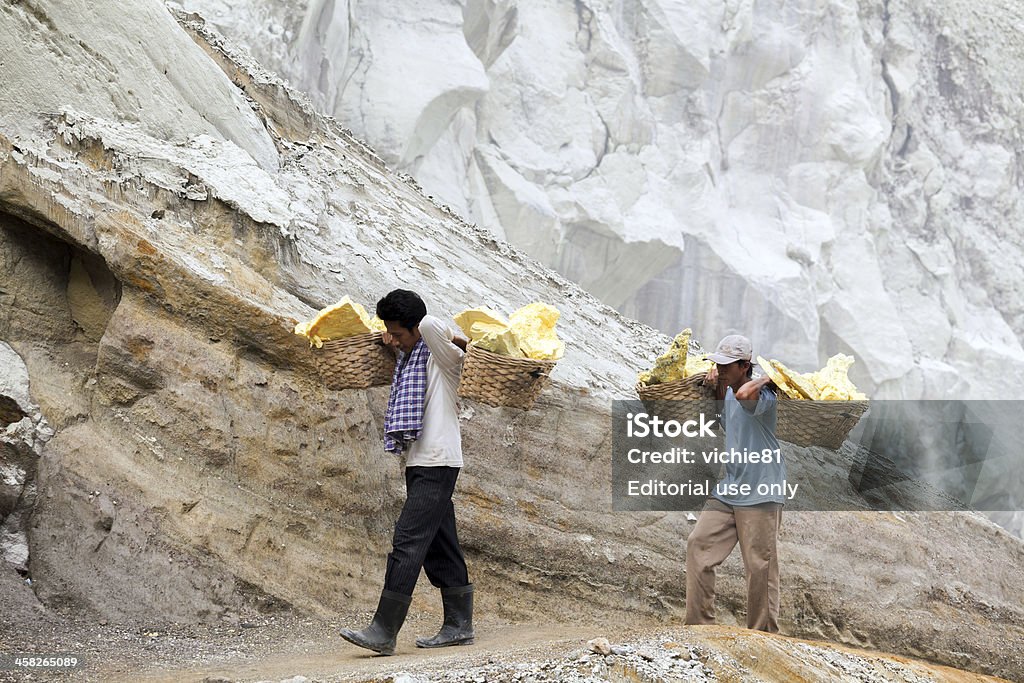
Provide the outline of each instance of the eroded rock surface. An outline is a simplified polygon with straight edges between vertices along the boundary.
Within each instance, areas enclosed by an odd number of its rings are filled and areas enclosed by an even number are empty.
[[[509,0],[433,0],[398,20],[391,6],[344,0],[182,0],[250,49],[262,62],[306,92],[319,109],[335,115],[393,164],[467,217],[559,271],[617,309],[671,334],[688,325],[708,344],[735,330],[748,332],[765,355],[783,358],[800,369],[812,369],[839,350],[856,355],[855,379],[874,396],[904,398],[984,397],[1024,376],[1022,282],[1021,134],[1024,107],[1014,75],[1024,62],[1021,6],[1013,2],[871,0],[799,3]]]

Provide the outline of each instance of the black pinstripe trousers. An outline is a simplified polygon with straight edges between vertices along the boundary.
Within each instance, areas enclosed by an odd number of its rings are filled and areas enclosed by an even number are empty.
[[[439,588],[460,587],[469,583],[467,566],[457,536],[454,508],[452,497],[460,468],[450,467],[406,467],[405,472],[407,497],[395,528],[392,551],[388,555],[384,589],[405,595],[412,595],[422,566],[432,585]]]

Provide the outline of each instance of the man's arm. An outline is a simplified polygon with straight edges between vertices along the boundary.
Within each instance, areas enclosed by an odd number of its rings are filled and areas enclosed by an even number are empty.
[[[442,366],[447,368],[456,367],[461,363],[466,340],[455,336],[449,326],[434,316],[428,315],[420,321],[419,328],[421,336],[430,350],[432,355]],[[460,340],[463,344],[459,344]]]
[[[736,397],[746,412],[758,414],[758,405],[762,388],[772,383],[771,378],[766,376],[750,380],[740,387],[736,393]]]
[[[759,397],[761,388],[765,386],[771,382],[771,378],[767,376],[763,376],[756,379],[751,380],[742,385],[736,393],[737,400],[744,401],[757,401]]]

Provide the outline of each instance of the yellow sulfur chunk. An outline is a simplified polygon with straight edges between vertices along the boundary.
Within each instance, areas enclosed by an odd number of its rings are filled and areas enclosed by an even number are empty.
[[[539,302],[534,302],[519,309],[510,316],[509,324],[518,339],[520,347],[528,358],[539,360],[558,360],[564,355],[564,343],[558,339],[555,327],[561,313],[552,306]]]
[[[516,358],[521,358],[525,355],[522,350],[514,333],[511,329],[506,329],[502,331],[495,330],[478,333],[477,339],[471,343],[481,348],[498,354]]]
[[[474,309],[468,309],[455,316],[454,320],[475,346],[499,354],[514,357],[523,357],[519,339],[501,314],[486,307]]]
[[[855,360],[851,357],[843,354],[837,354],[828,360],[826,367],[814,373],[797,373],[776,360],[767,360],[758,356],[758,362],[779,388],[791,398],[798,399],[825,400],[867,400],[866,395],[858,391],[847,375],[849,368]]]
[[[701,357],[693,355],[686,356],[685,377],[689,377],[701,373],[705,373],[709,371],[713,365],[713,362]]]
[[[867,396],[859,391],[849,378],[848,373],[850,367],[854,362],[854,357],[839,353],[828,359],[825,368],[811,374],[809,378],[818,391],[818,398],[822,400],[867,400]]]
[[[642,383],[648,385],[660,384],[681,379],[703,372],[707,372],[712,365],[711,361],[695,356],[688,356],[689,345],[692,332],[690,328],[686,328],[677,335],[664,354],[657,358],[652,369],[639,373],[638,380]]]
[[[809,376],[795,371],[789,368],[777,360],[770,360],[772,366],[784,379],[789,387],[795,390],[796,395],[790,394],[793,398],[809,399],[814,400],[818,398],[818,390],[810,380]]]
[[[787,375],[780,371],[775,365],[775,361],[768,360],[758,355],[757,360],[759,365],[780,390],[790,398],[799,399],[806,398],[792,383]]]
[[[500,313],[485,307],[473,309],[465,310],[455,316],[454,321],[472,341],[476,340],[473,325],[477,326],[477,336],[489,331],[509,329],[509,324]]]
[[[311,346],[322,347],[324,341],[339,339],[375,331],[384,331],[384,325],[378,318],[371,319],[364,307],[360,304],[354,302],[346,295],[337,303],[321,310],[314,319],[297,324],[294,333],[306,337],[310,342]]]
[[[559,360],[564,352],[564,344],[558,339],[555,327],[560,314],[557,309],[541,302],[535,302],[519,309],[506,321],[502,314],[485,307],[466,310],[455,316],[455,321],[475,346],[503,355],[544,360]]]

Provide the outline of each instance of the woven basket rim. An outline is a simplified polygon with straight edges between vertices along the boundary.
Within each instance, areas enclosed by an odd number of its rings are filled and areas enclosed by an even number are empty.
[[[788,407],[796,408],[800,407],[815,410],[836,410],[842,408],[847,408],[852,411],[858,411],[862,413],[869,408],[870,400],[844,400],[840,398],[794,398],[786,396],[784,392],[779,391],[778,395],[779,405],[784,404]]]
[[[786,400],[797,401],[803,403],[863,403],[865,404],[870,402],[870,399],[860,400],[836,399],[815,399],[793,398],[787,395],[780,388],[779,393],[779,398]]]
[[[707,400],[714,397],[707,395],[692,395],[696,393],[707,393],[709,388],[702,385],[706,374],[702,372],[683,378],[667,382],[649,385],[639,381],[635,385],[635,391],[642,400]]]
[[[480,356],[483,360],[511,365],[522,365],[554,367],[558,361],[554,360],[523,358],[512,357],[492,352],[470,344],[466,352],[467,356],[472,353]]]
[[[645,385],[648,386],[661,386],[679,384],[687,384],[699,380],[703,380],[706,376],[707,372],[700,372],[678,379],[660,383]]]
[[[653,384],[648,384],[638,380],[635,386],[647,389],[657,387],[666,387],[673,388],[676,386],[688,386],[697,383],[702,382],[706,376],[707,372],[700,372],[689,376],[672,381]]]
[[[322,340],[323,348],[311,347],[315,350],[321,350],[325,347],[335,347],[355,344],[374,343],[380,343],[382,339],[382,333],[378,331],[363,333],[337,339]]]

